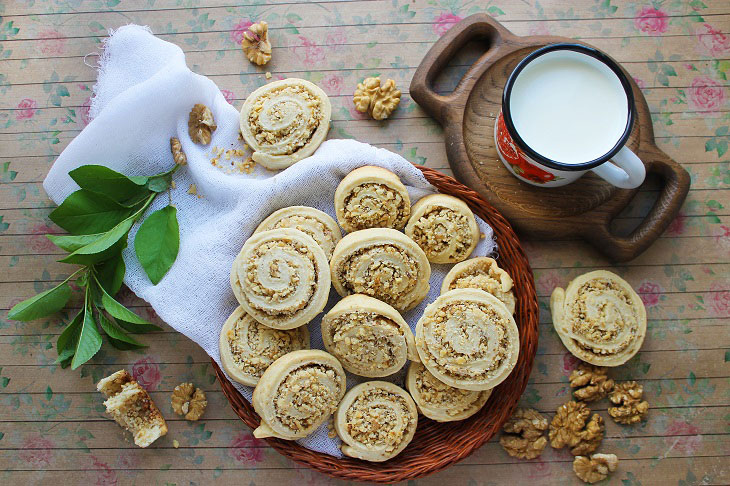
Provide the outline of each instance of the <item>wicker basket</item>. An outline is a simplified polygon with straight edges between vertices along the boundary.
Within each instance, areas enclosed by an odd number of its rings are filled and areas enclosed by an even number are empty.
[[[307,449],[293,441],[266,439],[270,446],[294,461],[334,477],[350,480],[390,483],[422,477],[443,469],[467,457],[493,436],[512,413],[527,384],[537,347],[538,337],[538,307],[532,271],[518,239],[510,225],[498,212],[475,192],[452,178],[432,169],[418,166],[425,176],[440,192],[458,197],[467,202],[473,211],[492,226],[499,248],[499,264],[513,277],[516,300],[516,320],[520,335],[520,353],[517,365],[507,380],[500,384],[481,411],[466,420],[447,423],[439,423],[420,416],[415,437],[406,449],[396,457],[384,463],[373,463],[345,457],[341,459]],[[259,426],[259,418],[252,406],[232,385],[218,366],[212,362],[223,390],[235,412],[250,428]]]

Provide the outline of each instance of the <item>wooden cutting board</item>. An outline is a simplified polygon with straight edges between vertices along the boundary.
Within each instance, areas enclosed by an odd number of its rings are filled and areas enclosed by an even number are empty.
[[[570,39],[551,36],[516,36],[487,14],[476,14],[461,21],[437,41],[424,58],[413,77],[410,87],[411,97],[444,127],[446,150],[451,167],[457,179],[475,190],[506,216],[519,232],[530,236],[554,239],[580,237],[591,243],[594,247],[615,261],[628,261],[640,254],[656,240],[675,217],[689,190],[690,176],[685,170],[656,146],[649,109],[641,91],[631,80],[638,114],[627,146],[644,161],[647,173],[655,173],[661,178],[662,184],[659,197],[649,213],[630,235],[616,234],[611,228],[611,221],[630,201],[640,188],[629,190],[618,189],[590,172],[574,183],[559,188],[540,188],[524,183],[509,173],[498,158],[493,135],[495,119],[500,110],[503,88],[515,65],[533,50],[552,43],[577,41]],[[451,58],[469,42],[479,40],[488,46],[486,52],[470,67],[453,92],[446,94],[436,93],[433,88],[434,80]]]

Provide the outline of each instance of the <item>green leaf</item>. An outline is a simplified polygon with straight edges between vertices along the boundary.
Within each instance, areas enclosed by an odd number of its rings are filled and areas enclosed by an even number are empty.
[[[59,226],[74,235],[84,235],[107,232],[113,228],[132,214],[131,210],[104,196],[87,190],[81,189],[68,196],[59,207],[50,213],[49,218]]]
[[[109,295],[115,295],[121,287],[126,269],[124,261],[120,252],[116,257],[101,263],[95,266],[95,272],[98,279],[99,283]]]
[[[66,327],[57,339],[57,350],[60,358],[56,361],[62,361],[61,356],[63,352],[70,350],[72,356],[76,346],[83,318],[83,311],[77,314],[67,325]]]
[[[160,327],[152,323],[145,324],[131,323],[119,319],[115,319],[118,325],[126,330],[131,333],[136,333],[157,332],[164,330]]]
[[[82,188],[103,195],[121,203],[133,197],[141,197],[141,195],[148,195],[148,190],[144,187],[148,181],[148,177],[128,177],[107,167],[99,165],[85,165],[68,172],[72,179]]]
[[[173,264],[177,256],[179,248],[179,228],[176,216],[177,209],[172,206],[168,206],[151,214],[144,220],[135,237],[134,245],[136,254],[143,268],[153,284],[158,284]]]
[[[126,237],[128,233],[135,221],[133,216],[124,220],[92,242],[76,250],[68,256],[58,261],[65,263],[70,263],[89,264],[90,258],[82,258],[84,256],[100,254],[106,250],[111,248],[123,239],[122,243],[126,243]],[[92,260],[100,261],[99,259],[91,259]]]
[[[64,282],[53,288],[17,304],[9,311],[8,316],[9,319],[21,321],[29,321],[52,314],[61,310],[66,304],[71,296],[71,289],[65,280]]]
[[[125,238],[121,239],[109,248],[100,252],[91,254],[77,253],[75,252],[71,254],[59,261],[63,263],[86,265],[94,265],[108,260],[114,258],[122,252],[127,247],[127,239]]]
[[[151,177],[147,183],[146,188],[154,192],[158,193],[166,191],[171,185],[172,177],[170,173],[165,173],[160,175]]]
[[[81,235],[57,235],[47,234],[46,237],[56,246],[68,252],[73,252],[82,247],[91,243],[100,237],[103,233],[99,234]]]
[[[98,321],[105,333],[112,339],[116,341],[121,341],[136,347],[145,347],[145,346],[126,334],[123,329],[118,326],[104,315],[103,313],[99,312],[98,315]]]
[[[85,363],[97,353],[101,347],[102,342],[102,338],[96,326],[91,310],[88,305],[83,313],[83,321],[76,349],[71,363],[71,367],[74,371],[81,365]]]
[[[151,323],[141,318],[118,302],[114,298],[109,295],[103,287],[101,287],[102,293],[102,305],[107,312],[115,318],[127,322],[137,324],[151,324]]]

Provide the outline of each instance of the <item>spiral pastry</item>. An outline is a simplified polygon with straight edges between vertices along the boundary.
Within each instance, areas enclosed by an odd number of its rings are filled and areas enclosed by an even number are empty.
[[[331,258],[335,246],[342,237],[341,231],[334,219],[325,213],[317,209],[304,206],[293,206],[277,210],[261,222],[254,232],[254,234],[273,229],[284,228],[293,228],[304,232],[313,238],[323,250],[328,260]]]
[[[516,364],[519,351],[519,340],[518,329],[512,316],[498,299],[489,293],[475,289],[456,289],[443,294],[427,307],[416,326],[416,346],[422,363],[438,380],[456,388],[479,391],[491,389],[506,379]]]
[[[245,141],[254,151],[252,157],[254,161],[270,169],[283,169],[302,159],[311,155],[325,139],[329,129],[331,114],[331,104],[326,94],[318,87],[312,83],[303,79],[289,78],[264,85],[249,95],[242,106],[240,120],[241,133]]]
[[[332,308],[322,319],[321,328],[325,348],[338,359],[346,370],[359,376],[372,377],[381,377],[390,375],[401,369],[408,359],[418,360],[413,333],[398,311],[386,303],[365,295],[356,294],[345,297]]]
[[[408,220],[411,211],[409,195],[406,188],[395,174],[385,169],[374,166],[365,166],[354,170],[347,175],[336,188],[334,201],[337,219],[340,224],[347,232],[351,232],[371,228],[385,228],[402,229]]]
[[[221,362],[227,374],[233,379],[245,385],[255,386],[266,369],[278,358],[292,351],[304,349],[308,349],[310,345],[310,338],[308,328],[304,326],[289,330],[276,330],[260,324],[239,306],[226,321],[220,333],[219,343]]]
[[[302,231],[286,228],[281,228],[252,235],[246,242],[234,261],[231,273],[231,285],[237,299],[244,310],[260,323],[272,328],[286,330],[306,324],[322,311],[328,299],[331,280],[328,270],[327,259],[321,247],[309,236]]]
[[[465,390],[452,387],[442,382],[432,375],[421,363],[411,362],[406,379],[406,386],[421,413],[430,419],[440,422],[448,422],[466,419],[479,411],[487,401],[493,390],[477,391]]]
[[[334,422],[336,432],[344,444],[340,447],[344,455],[374,462],[382,462],[398,455],[412,440],[417,427],[418,413],[414,401],[406,391],[392,383],[381,381],[369,381],[356,386],[349,390],[337,409]]]
[[[480,238],[480,232],[473,213],[463,201],[455,197],[441,194],[434,194],[422,198],[413,206],[411,216],[405,229],[405,233],[415,241],[425,252],[430,262],[437,263],[455,263],[465,260],[473,252]]]
[[[494,259],[487,257],[477,257],[457,264],[450,270],[444,279],[441,289],[442,294],[454,289],[463,288],[474,288],[483,290],[495,296],[506,306],[510,313],[514,314],[516,302],[513,290],[513,281],[507,272],[500,268]]]
[[[254,409],[261,418],[261,424],[253,433],[256,438],[275,437],[291,440],[305,437],[321,426],[337,408],[345,392],[346,384],[345,372],[335,357],[321,350],[301,350],[291,352],[278,359],[263,373],[253,393],[252,402]]]
[[[553,291],[550,303],[554,327],[567,349],[577,358],[597,366],[618,366],[626,362],[638,352],[645,338],[647,322],[646,310],[639,296],[627,282],[611,272],[599,270],[581,275],[570,282],[566,289],[557,288]]]
[[[363,230],[348,234],[337,244],[330,263],[332,282],[338,293],[343,297],[353,293],[369,295],[390,305],[400,311],[409,310],[421,302],[428,292],[431,269],[425,254],[414,242],[402,233],[393,229],[378,228]]]

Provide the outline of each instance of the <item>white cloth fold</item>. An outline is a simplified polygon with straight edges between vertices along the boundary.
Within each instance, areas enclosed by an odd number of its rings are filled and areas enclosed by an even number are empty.
[[[169,143],[170,137],[178,136],[189,163],[174,175],[175,187],[168,196],[157,197],[150,211],[159,209],[171,202],[177,207],[180,230],[180,250],[175,264],[157,286],[152,285],[136,259],[132,245],[123,253],[126,265],[125,283],[135,294],[148,302],[165,322],[197,343],[220,364],[218,341],[220,329],[237,304],[229,284],[229,274],[234,257],[262,219],[279,208],[295,205],[313,206],[335,217],[333,197],[336,186],[347,173],[361,165],[378,165],[395,172],[407,187],[413,202],[434,190],[419,170],[399,155],[352,140],[333,140],[325,142],[314,155],[281,172],[273,172],[257,167],[252,174],[230,173],[211,164],[213,146],[229,149],[240,149],[238,111],[226,101],[212,80],[188,70],[181,48],[156,38],[147,28],[132,25],[119,28],[106,42],[90,112],[93,120],[69,145],[57,159],[44,182],[44,189],[56,204],[78,188],[68,175],[70,170],[84,164],[102,164],[127,175],[150,175],[168,170],[173,164]],[[196,145],[188,136],[188,115],[194,103],[203,103],[211,109],[218,127],[209,146]],[[430,293],[421,305],[403,315],[413,328],[426,304],[436,298],[449,265],[433,265]],[[325,426],[301,442],[308,448],[340,457],[339,440],[328,438]],[[478,219],[484,237],[473,255],[489,255],[494,249],[492,230],[486,223]],[[309,324],[313,347],[323,349],[319,316]],[[251,399],[252,387],[237,386],[245,397]],[[340,297],[332,290],[327,311]],[[201,197],[187,193],[192,183]]]

